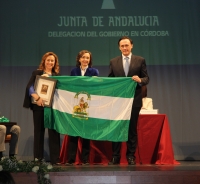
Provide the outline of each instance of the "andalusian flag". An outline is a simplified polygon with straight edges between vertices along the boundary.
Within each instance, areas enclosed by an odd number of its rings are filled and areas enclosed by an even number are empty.
[[[132,106],[135,90],[137,83],[132,80],[131,77],[99,77],[67,76],[60,76],[58,77],[52,77],[57,80],[57,83],[53,103],[51,108],[46,107],[44,111],[45,113],[44,119],[46,128],[55,129],[58,133],[74,136],[78,136],[89,139],[94,140],[125,141],[128,139],[128,130]]]

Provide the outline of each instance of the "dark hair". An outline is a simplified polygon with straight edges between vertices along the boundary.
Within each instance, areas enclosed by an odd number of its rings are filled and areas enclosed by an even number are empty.
[[[42,57],[41,62],[39,66],[39,70],[44,70],[45,68],[45,61],[47,57],[52,55],[53,56],[55,57],[55,64],[53,68],[52,67],[52,72],[55,72],[57,75],[59,72],[59,64],[58,57],[55,53],[51,52],[49,52],[45,53]]]
[[[121,40],[128,39],[132,45],[133,43],[132,39],[126,36],[122,36],[118,41],[118,47],[119,45]]]
[[[86,50],[81,50],[78,54],[76,58],[76,65],[77,67],[81,65],[81,63],[79,61],[82,56],[86,53],[89,53],[90,57],[89,67],[91,68],[92,66],[92,53],[90,51]]]

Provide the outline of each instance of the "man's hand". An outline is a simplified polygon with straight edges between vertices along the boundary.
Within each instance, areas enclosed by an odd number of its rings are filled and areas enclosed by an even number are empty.
[[[136,75],[134,75],[133,77],[132,75],[132,80],[133,80],[138,83],[141,83],[141,79]]]

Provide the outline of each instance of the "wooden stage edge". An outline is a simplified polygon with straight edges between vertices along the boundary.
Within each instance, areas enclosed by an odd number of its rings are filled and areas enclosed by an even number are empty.
[[[61,184],[59,183],[66,184],[200,184],[200,161],[178,161],[181,163],[178,165],[155,165],[151,164],[145,165],[137,165],[133,166],[123,165],[114,166],[104,165],[95,165],[83,166],[79,165],[73,166],[62,166],[65,170],[65,172],[54,172],[50,173],[51,184]],[[37,184],[37,177],[35,173],[12,173],[14,179],[17,184]]]

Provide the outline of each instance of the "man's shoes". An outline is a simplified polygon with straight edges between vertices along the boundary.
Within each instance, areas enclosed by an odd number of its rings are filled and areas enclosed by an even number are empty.
[[[3,153],[1,151],[0,154],[0,162],[2,158],[3,157]]]
[[[136,163],[135,164],[135,159],[133,158],[127,158],[128,164],[129,165],[135,165]]]
[[[118,165],[120,162],[120,158],[112,158],[112,160],[107,164],[110,165]]]
[[[82,165],[90,165],[89,161],[83,161]]]

